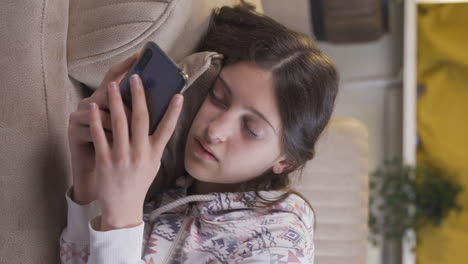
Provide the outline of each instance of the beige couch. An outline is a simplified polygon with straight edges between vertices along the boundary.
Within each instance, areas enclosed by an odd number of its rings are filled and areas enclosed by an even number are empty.
[[[232,4],[238,1],[182,0],[152,1],[120,0],[67,0],[31,1],[5,0],[0,2],[0,142],[1,146],[0,163],[0,263],[57,263],[59,254],[59,236],[66,223],[66,205],[63,193],[71,183],[71,172],[67,139],[68,114],[74,111],[79,101],[94,91],[104,74],[110,66],[140,49],[147,40],[155,41],[176,61],[191,53],[207,26],[209,15],[214,5]],[[320,142],[316,159],[310,163],[299,187],[315,206],[318,218],[317,229],[317,263],[363,263],[365,258],[367,191],[367,137],[365,129],[356,121],[348,119],[337,119],[332,123]]]

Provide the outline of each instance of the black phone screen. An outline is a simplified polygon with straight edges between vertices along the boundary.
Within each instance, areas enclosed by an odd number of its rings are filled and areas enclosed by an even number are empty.
[[[133,74],[138,74],[142,80],[144,86],[150,121],[149,135],[153,134],[158,124],[164,115],[171,100],[174,95],[182,91],[186,84],[187,77],[167,55],[153,42],[148,42],[145,46],[140,56],[120,84],[120,88],[123,101],[132,110],[131,91],[129,81],[129,77]]]

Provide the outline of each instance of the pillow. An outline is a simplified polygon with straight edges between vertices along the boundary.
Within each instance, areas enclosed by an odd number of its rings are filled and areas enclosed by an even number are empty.
[[[181,61],[178,65],[189,76],[187,86],[182,92],[184,96],[184,102],[177,126],[164,151],[160,168],[155,179],[149,189],[144,202],[146,202],[153,199],[163,188],[174,184],[177,177],[185,174],[184,161],[184,152],[186,140],[192,122],[195,117],[209,90],[214,83],[222,67],[223,56],[215,52],[199,52],[188,56]]]

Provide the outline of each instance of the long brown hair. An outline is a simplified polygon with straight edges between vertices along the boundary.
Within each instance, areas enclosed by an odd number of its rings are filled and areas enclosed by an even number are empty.
[[[331,117],[338,88],[338,75],[335,67],[331,60],[316,47],[312,39],[303,34],[291,30],[270,18],[254,11],[254,6],[244,3],[233,7],[223,7],[214,11],[207,33],[197,51],[215,51],[224,55],[224,66],[243,61],[251,61],[264,69],[272,72],[275,80],[275,93],[282,123],[281,144],[282,151],[292,166],[281,174],[275,174],[271,169],[256,178],[240,184],[241,191],[253,191],[262,199],[265,206],[273,205],[284,200],[291,194],[295,194],[301,197],[310,204],[301,194],[291,188],[290,175],[292,171],[299,171],[302,178],[302,171],[307,161],[312,159],[315,154],[315,144]],[[282,190],[286,192],[278,199],[273,201],[264,199],[257,192],[263,190]]]

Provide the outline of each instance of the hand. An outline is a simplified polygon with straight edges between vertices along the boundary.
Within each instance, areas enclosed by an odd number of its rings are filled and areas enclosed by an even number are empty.
[[[112,81],[120,82],[137,58],[139,53],[135,54],[123,61],[111,67],[107,72],[99,87],[91,96],[80,101],[78,105],[77,110],[69,115],[69,122],[68,131],[69,147],[71,155],[73,180],[74,187],[73,194],[73,200],[80,204],[87,204],[97,199],[95,168],[95,151],[93,145],[89,127],[90,123],[88,106],[90,102],[94,102],[99,105],[100,109],[99,114],[100,115],[107,139],[112,143],[112,131],[110,115],[108,111],[108,102],[107,85]],[[131,121],[131,110],[124,106],[126,115]]]
[[[109,86],[109,102],[113,136],[113,146],[110,145],[105,135],[98,105],[91,103],[90,120],[91,135],[96,151],[96,162],[97,192],[102,214],[101,219],[101,230],[106,230],[126,227],[139,224],[142,219],[144,198],[160,167],[163,150],[173,133],[182,108],[183,96],[179,93],[173,97],[165,114],[153,135],[148,135],[149,127],[149,115],[142,83],[138,75],[133,75],[130,81],[132,101],[131,139],[127,130],[128,124],[120,92],[115,82],[111,82]]]

